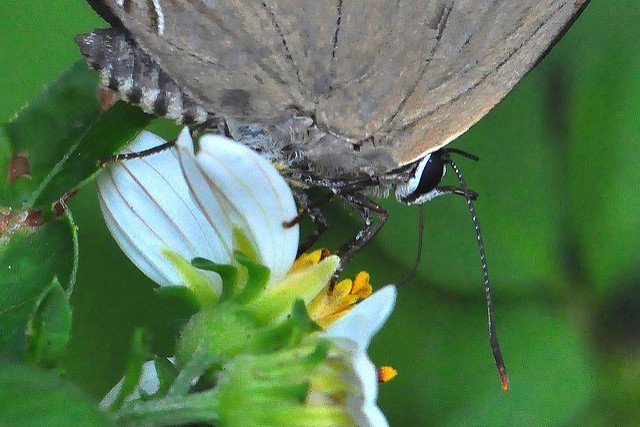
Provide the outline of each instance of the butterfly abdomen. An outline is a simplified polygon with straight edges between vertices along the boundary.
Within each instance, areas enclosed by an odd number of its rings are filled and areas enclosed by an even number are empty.
[[[169,75],[162,70],[140,47],[135,44],[123,30],[115,28],[96,31],[78,36],[76,40],[89,65],[94,69],[100,72],[100,85],[116,92],[124,100],[139,105],[146,112],[154,115],[167,117],[183,124],[200,124],[211,121],[214,117],[182,90]]]

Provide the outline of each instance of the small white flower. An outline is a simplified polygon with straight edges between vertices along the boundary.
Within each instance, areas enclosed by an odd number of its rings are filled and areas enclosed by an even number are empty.
[[[119,245],[131,260],[149,277],[162,286],[180,285],[184,283],[183,274],[167,256],[167,250],[188,261],[196,257],[206,258],[220,264],[231,264],[234,249],[255,250],[255,261],[269,268],[271,272],[271,283],[275,283],[287,273],[296,255],[298,240],[298,226],[284,227],[283,223],[292,220],[298,213],[289,186],[268,161],[250,149],[230,139],[216,135],[205,135],[198,141],[199,149],[196,154],[189,131],[185,128],[178,137],[175,148],[153,155],[112,165],[97,179],[101,207],[108,227]],[[165,143],[161,138],[144,131],[128,148],[133,151],[141,151]],[[251,248],[237,248],[237,230],[248,239]],[[198,272],[216,283],[214,291],[219,293],[219,280],[214,273]]]
[[[281,419],[287,419],[282,393],[289,386],[305,382],[310,376],[311,384],[306,403],[288,402],[292,417],[305,417],[304,425],[325,425],[354,424],[361,427],[388,427],[388,422],[376,403],[378,392],[378,377],[376,368],[366,354],[370,341],[385,323],[394,306],[397,292],[395,286],[386,286],[357,305],[319,335],[327,339],[338,349],[330,353],[327,361],[306,371],[303,366],[310,347],[301,346],[299,353],[294,349],[270,354],[240,356],[228,363],[222,371],[221,392],[226,398],[213,394],[208,404],[221,411],[220,416],[231,425],[242,425],[251,421],[270,419],[273,414]],[[156,392],[159,387],[159,380],[154,362],[148,362],[143,365],[142,373],[137,386],[125,401],[130,401]],[[109,407],[119,395],[124,381],[122,379],[105,397],[100,405],[103,409]],[[220,400],[229,403],[237,400],[240,406],[220,406]],[[175,403],[169,399],[155,405],[160,406]],[[203,396],[195,400],[202,403]],[[231,387],[224,386],[231,381]],[[254,392],[258,395],[252,400]],[[250,406],[241,406],[250,402]],[[294,421],[286,425],[295,425]],[[229,416],[234,420],[230,423]]]
[[[353,392],[347,395],[347,410],[358,426],[387,426],[388,422],[376,403],[378,391],[378,379],[376,367],[368,357],[366,352],[372,338],[382,327],[391,313],[395,304],[397,292],[395,286],[389,285],[377,291],[354,307],[342,317],[335,321],[324,333],[334,344],[344,352],[342,359],[350,363],[351,370],[344,374],[345,378],[353,387]]]
[[[198,294],[203,288],[217,297],[207,301],[183,330],[177,345],[175,368],[181,371],[202,348],[206,357],[213,355],[223,369],[218,371],[220,382],[211,389],[193,394],[160,396],[148,401],[139,398],[156,392],[160,385],[154,362],[145,362],[136,388],[124,400],[130,403],[118,409],[119,417],[143,417],[156,412],[173,416],[172,421],[196,422],[202,413],[223,417],[230,416],[241,426],[248,419],[276,419],[289,410],[276,404],[283,396],[268,391],[290,389],[296,397],[288,403],[293,419],[304,412],[309,425],[325,425],[328,419],[365,426],[387,426],[387,421],[376,404],[378,383],[376,368],[365,354],[370,340],[386,321],[395,303],[396,287],[388,286],[356,305],[371,290],[366,273],[355,280],[337,283],[334,294],[326,297],[328,283],[339,263],[338,257],[312,253],[292,267],[298,246],[298,226],[285,227],[297,214],[294,198],[286,182],[268,161],[247,147],[227,138],[215,135],[205,135],[197,142],[197,151],[187,128],[181,133],[173,149],[149,156],[112,165],[98,179],[100,202],[107,225],[123,251],[147,276],[162,286],[188,285]],[[216,273],[196,269],[188,263],[195,258],[205,258],[217,264],[234,264],[234,250],[240,250],[255,262],[270,269],[269,281],[261,288],[247,287],[250,297],[235,300],[227,293],[221,295],[221,278]],[[324,332],[318,332],[305,313],[302,318],[292,315],[292,304],[300,299],[313,306],[312,314],[322,315],[322,325],[331,324]],[[129,148],[134,152],[162,145],[164,140],[144,131]],[[252,412],[228,403],[238,401],[236,394],[241,390],[247,398],[256,398],[256,406]],[[107,409],[119,398],[124,382],[120,381],[105,397],[100,406]],[[298,396],[304,384],[311,384],[306,403]],[[221,398],[226,392],[233,398]]]
[[[160,386],[160,382],[154,361],[148,361],[143,364],[138,384],[129,396],[127,396],[127,400],[133,400],[138,399],[143,395],[151,395],[157,392]],[[99,405],[102,410],[109,408],[120,394],[124,383],[124,379],[121,379],[105,396],[102,400]]]

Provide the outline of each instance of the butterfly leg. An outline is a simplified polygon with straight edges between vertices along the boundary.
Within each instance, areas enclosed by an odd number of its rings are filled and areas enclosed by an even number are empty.
[[[175,144],[176,140],[174,139],[158,146],[137,152],[132,152],[116,154],[98,161],[98,166],[103,167],[108,166],[109,164],[141,158],[143,158],[163,151],[172,148]],[[217,131],[217,133],[224,134],[224,128],[222,128],[222,122],[218,118],[211,116],[205,122],[193,126],[190,130],[192,137],[197,137],[203,133],[209,131]]]
[[[227,125],[226,121],[209,113],[207,120],[201,123],[197,123],[190,127],[190,132],[193,138],[197,138],[205,133],[210,132],[217,133],[227,137],[232,138]]]
[[[466,199],[470,199],[474,201],[478,199],[478,193],[463,187],[440,186],[431,191],[434,193],[433,198],[443,195],[452,194],[462,196]]]
[[[388,211],[380,205],[362,194],[357,193],[339,194],[361,214],[365,221],[365,227],[357,233],[353,239],[338,249],[337,254],[341,259],[340,265],[333,277],[337,277],[348,264],[355,254],[361,249],[377,234],[387,221],[389,216]],[[372,219],[372,213],[378,217],[378,221],[374,222]]]
[[[172,148],[175,144],[175,140],[171,140],[163,144],[144,150],[137,152],[132,152],[122,153],[110,156],[110,157],[101,159],[97,161],[99,167],[105,167],[111,164],[130,160],[134,159],[143,158],[163,151]]]
[[[314,201],[310,201],[308,195],[301,191],[294,191],[294,196],[298,205],[303,209],[294,219],[282,225],[286,227],[291,227],[297,224],[307,215],[314,225],[314,230],[303,242],[299,244],[297,256],[300,256],[311,248],[328,228],[328,224],[324,215],[319,206],[330,200],[335,194],[329,193],[322,197]]]
[[[299,256],[308,251],[318,240],[324,233],[328,229],[328,224],[321,209],[316,207],[306,210],[314,226],[313,232],[307,236],[305,240],[299,245],[298,249],[297,256]]]

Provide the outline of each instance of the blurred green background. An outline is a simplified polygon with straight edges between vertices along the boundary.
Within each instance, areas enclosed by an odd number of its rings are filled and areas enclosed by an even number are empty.
[[[585,425],[636,424],[640,418],[640,181],[640,25],[640,2],[595,0],[550,54],[495,110],[452,145],[480,155],[481,163],[459,161],[470,187],[481,194],[477,205],[486,243],[494,289],[499,333],[513,391],[502,394],[488,346],[485,308],[477,249],[465,202],[457,197],[441,198],[425,205],[426,230],[424,259],[417,276],[401,287],[398,304],[390,321],[373,343],[372,356],[375,363],[392,365],[400,372],[396,379],[381,387],[380,404],[393,425]],[[144,325],[153,331],[161,344],[172,311],[155,296],[150,283],[122,255],[104,227],[93,191],[87,188],[70,203],[80,228],[80,271],[73,298],[74,316],[73,337],[65,365],[68,377],[97,400],[121,377],[134,326]],[[0,9],[0,119],[5,120],[80,57],[72,36],[105,25],[83,1],[33,1],[3,0]],[[418,209],[399,206],[391,199],[384,204],[392,211],[391,221],[376,240],[354,260],[349,271],[368,269],[376,286],[399,281],[415,258]],[[355,231],[357,219],[334,204],[331,217],[333,226],[326,244],[335,250],[345,232]]]

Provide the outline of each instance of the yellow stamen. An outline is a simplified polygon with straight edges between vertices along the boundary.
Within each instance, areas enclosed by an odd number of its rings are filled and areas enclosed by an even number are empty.
[[[370,277],[368,273],[364,272],[360,272],[356,277],[354,281],[347,279],[340,281],[331,288],[331,283],[327,284],[324,288],[308,305],[308,311],[312,319],[322,327],[326,329],[331,324],[347,312],[356,304],[372,294],[372,288],[369,282]]]
[[[362,299],[363,299],[371,295],[372,291],[372,288],[369,282],[370,278],[369,273],[362,271],[356,275],[353,285],[351,293],[353,295],[358,295]]]
[[[387,366],[382,366],[378,368],[378,379],[379,383],[385,383],[395,378],[396,377],[398,372],[393,367]]]
[[[318,263],[327,256],[323,256],[326,250],[320,249],[309,253],[305,253],[295,260],[291,268],[290,273],[295,273],[306,269]]]

